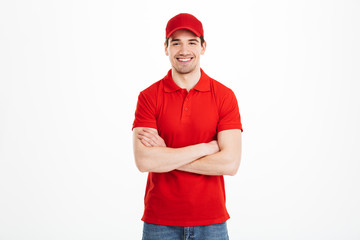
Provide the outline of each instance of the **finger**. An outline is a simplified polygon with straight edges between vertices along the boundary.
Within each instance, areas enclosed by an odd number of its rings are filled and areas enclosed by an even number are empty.
[[[163,140],[159,135],[157,131],[158,130],[152,129],[144,129],[145,133],[143,134],[146,134],[149,138],[151,135],[151,138],[155,141],[159,143],[163,141]]]
[[[151,143],[153,137],[151,135],[147,134],[139,134],[138,137],[139,139],[143,139],[148,142]]]
[[[143,131],[151,134],[156,134],[157,136],[158,132],[157,129],[149,128],[144,128]]]
[[[157,145],[153,140],[146,137],[143,137],[139,139],[143,142],[145,142],[148,144],[145,146],[151,146],[152,147]]]
[[[157,144],[162,147],[166,147],[166,145],[164,139],[159,136],[157,136],[156,141]]]
[[[139,137],[145,137],[153,142],[151,143],[154,144],[159,144],[159,138],[162,139],[156,134],[155,134],[144,132],[143,133],[139,132]]]
[[[140,139],[141,143],[144,145],[148,147],[152,147],[152,145],[148,143],[148,142],[143,139]]]
[[[145,136],[141,136],[139,139],[147,142],[148,144],[152,145],[156,144],[155,143],[152,139]]]
[[[156,138],[156,143],[159,145],[157,146],[166,147],[165,141],[159,136]]]
[[[140,137],[147,137],[148,141],[152,146],[165,147],[166,147],[165,141],[160,137],[155,129],[143,129],[143,131],[139,132]]]
[[[159,136],[157,140],[157,143],[160,145],[158,146],[166,147],[165,141]]]
[[[150,138],[155,136],[157,135],[152,132],[150,132],[143,130],[144,131],[139,131],[139,133],[137,134],[144,136],[146,136]]]
[[[158,146],[164,146],[164,141],[157,133],[156,135],[152,135],[152,138],[151,138],[154,143]]]
[[[164,147],[165,145],[164,143],[156,139],[144,137],[146,141],[154,147]]]

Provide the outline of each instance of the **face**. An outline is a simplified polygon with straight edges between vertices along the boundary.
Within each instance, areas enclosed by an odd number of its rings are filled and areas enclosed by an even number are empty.
[[[165,52],[167,56],[169,56],[170,61],[173,69],[174,70],[181,74],[187,74],[196,71],[200,69],[200,55],[204,54],[206,47],[206,43],[204,42],[202,47],[201,45],[200,38],[196,36],[193,32],[188,30],[182,29],[175,32],[169,39],[169,43],[168,47],[165,46]]]

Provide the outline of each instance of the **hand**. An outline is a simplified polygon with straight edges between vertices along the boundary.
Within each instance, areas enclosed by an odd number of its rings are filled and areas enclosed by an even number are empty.
[[[158,131],[156,129],[150,128],[145,128],[139,132],[137,137],[142,143],[144,145],[148,147],[166,147],[165,141],[158,135]]]

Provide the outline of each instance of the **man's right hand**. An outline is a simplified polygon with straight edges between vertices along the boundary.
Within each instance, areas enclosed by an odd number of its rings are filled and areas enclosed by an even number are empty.
[[[148,147],[166,147],[165,141],[160,137],[157,130],[152,128],[144,128],[140,131],[139,131],[137,136],[138,138],[142,143],[143,144]],[[215,140],[214,140],[207,143],[204,143],[205,147],[206,150],[205,155],[210,155],[216,153],[220,150],[218,144],[219,143]]]
[[[144,128],[140,131],[139,131],[137,136],[141,143],[148,147],[166,147],[165,141],[160,137],[157,130],[152,128]]]
[[[134,153],[136,165],[141,172],[167,172],[178,168],[191,162],[206,156],[219,152],[218,142],[214,140],[207,143],[202,143],[179,148],[173,148],[167,147],[165,142],[159,135],[156,129],[152,128],[142,128],[134,128]]]

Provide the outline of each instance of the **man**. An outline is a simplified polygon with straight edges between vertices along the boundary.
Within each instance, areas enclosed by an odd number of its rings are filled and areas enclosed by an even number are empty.
[[[169,57],[172,68],[164,78],[141,92],[139,96],[133,125],[134,153],[136,165],[141,172],[149,172],[145,196],[145,208],[143,218],[144,223],[143,240],[176,239],[228,239],[226,221],[230,218],[225,205],[225,192],[223,175],[234,175],[239,167],[241,155],[241,136],[242,128],[238,106],[234,93],[228,88],[206,75],[200,67],[200,57],[206,50],[202,23],[191,14],[179,14],[168,21],[166,28],[165,54]]]

